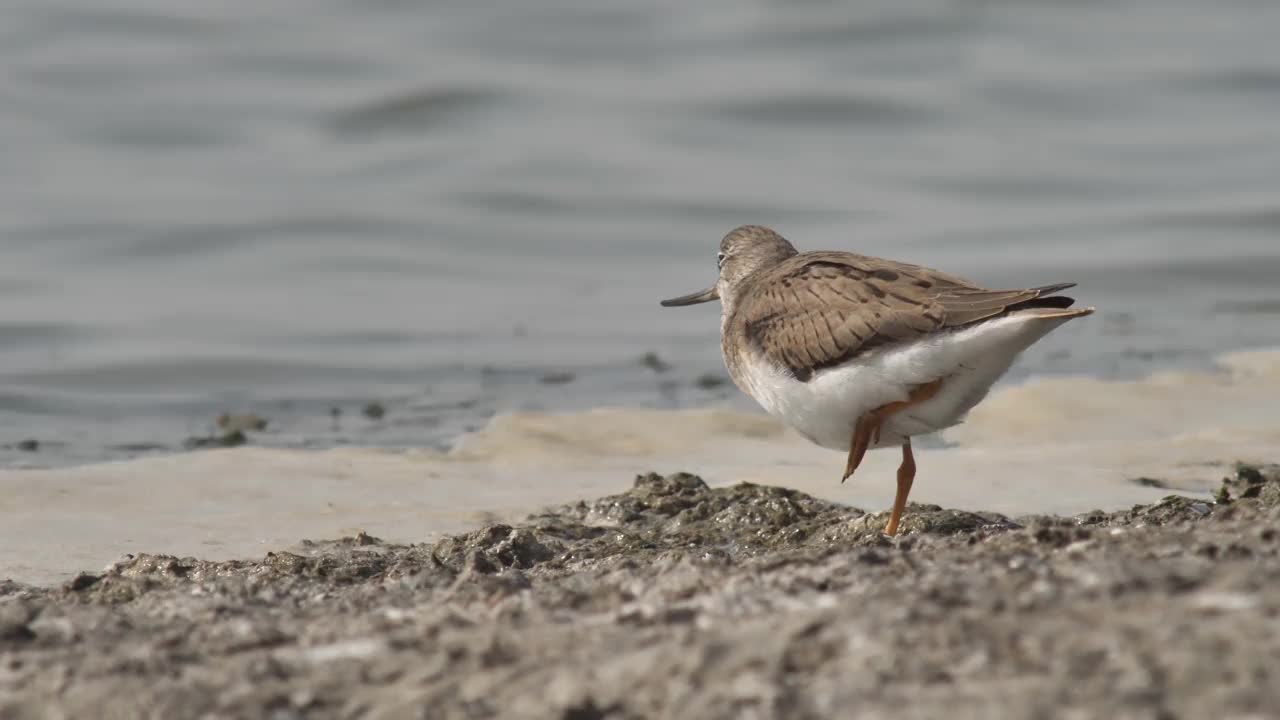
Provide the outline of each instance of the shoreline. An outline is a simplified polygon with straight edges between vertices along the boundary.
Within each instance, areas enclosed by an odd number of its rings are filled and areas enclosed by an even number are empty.
[[[717,487],[746,482],[792,488],[829,501],[868,508],[889,507],[898,457],[890,451],[872,451],[850,483],[837,482],[843,455],[817,447],[760,413],[724,408],[666,410],[618,406],[570,412],[507,412],[463,437],[450,450],[353,448],[314,450],[246,446],[62,468],[0,470],[0,577],[42,585],[105,566],[124,554],[154,551],[224,560],[290,549],[303,537],[338,537],[362,531],[397,542],[417,542],[467,530],[492,520],[511,522],[541,507],[623,491],[635,473],[690,471]],[[1215,373],[1168,372],[1126,382],[1084,377],[1047,378],[997,389],[957,427],[920,439],[916,451],[919,473],[912,499],[959,509],[1068,515],[1153,502],[1169,491],[1210,496],[1223,472],[1221,458],[1260,463],[1272,461],[1280,440],[1273,409],[1280,404],[1280,351],[1222,354]]]
[[[92,430],[74,431],[80,422],[99,416],[91,411],[84,417],[58,415],[12,416],[4,437],[0,437],[0,471],[46,470],[67,471],[105,463],[178,457],[203,450],[246,446],[295,451],[319,451],[356,447],[376,447],[391,450],[431,449],[445,451],[489,424],[494,418],[532,408],[551,414],[574,414],[601,407],[661,408],[668,410],[720,409],[758,412],[758,405],[732,386],[719,363],[709,370],[683,356],[663,357],[651,351],[640,357],[601,366],[565,368],[551,365],[507,370],[475,370],[477,376],[493,375],[498,389],[482,390],[483,383],[458,380],[461,387],[449,389],[448,385],[430,392],[370,392],[329,399],[266,396],[231,404],[207,400],[190,400],[201,411],[179,416],[161,414],[108,423],[98,418]],[[1114,387],[1122,392],[1153,383],[1200,385],[1259,371],[1266,387],[1259,389],[1274,398],[1280,395],[1275,385],[1276,368],[1280,368],[1280,346],[1242,347],[1190,363],[1159,363],[1128,373],[1113,373],[1104,368],[1060,368],[1043,361],[1028,367],[1023,359],[994,386],[993,396],[1027,387],[1083,381]],[[97,447],[77,436],[98,437]]]
[[[54,707],[72,716],[94,713],[311,717],[398,717],[430,710],[439,717],[828,717],[855,707],[864,717],[1022,717],[1069,712],[1116,717],[1260,716],[1280,703],[1277,651],[1280,646],[1280,467],[1242,465],[1222,483],[1214,500],[1176,496],[1119,512],[1013,518],[912,504],[898,540],[879,534],[885,517],[782,488],[747,484],[710,488],[694,475],[643,475],[625,493],[560,506],[511,524],[494,523],[428,544],[394,545],[363,533],[250,560],[215,562],[143,553],[53,587],[0,584],[0,716],[34,717]]]

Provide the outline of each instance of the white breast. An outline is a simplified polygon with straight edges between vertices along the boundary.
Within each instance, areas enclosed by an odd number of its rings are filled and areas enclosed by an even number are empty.
[[[960,423],[969,410],[984,398],[995,381],[1007,371],[1020,352],[1066,321],[1067,317],[1046,318],[1032,312],[1018,312],[960,330],[935,334],[916,341],[880,348],[843,365],[819,371],[805,384],[750,350],[745,357],[744,389],[766,410],[818,445],[847,452],[856,421],[868,412],[889,403],[906,400],[913,388],[944,377],[942,388],[932,399],[897,413],[884,425],[877,447],[900,445],[906,437],[933,432]]]

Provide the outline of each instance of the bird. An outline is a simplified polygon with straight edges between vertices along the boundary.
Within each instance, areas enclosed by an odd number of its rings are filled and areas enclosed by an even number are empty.
[[[989,392],[993,384],[1006,373],[1021,352],[1069,320],[1093,314],[1095,308],[1073,308],[1075,299],[1057,293],[1076,286],[1070,281],[1020,289],[988,289],[963,278],[918,265],[844,251],[799,251],[774,229],[759,225],[741,225],[724,236],[718,248],[718,281],[708,289],[661,301],[663,307],[679,307],[719,300],[721,305],[721,347],[724,363],[735,385],[771,414],[814,444],[848,454],[841,483],[854,474],[869,448],[902,447],[895,499],[883,533],[896,536],[917,471],[911,439],[957,425]]]

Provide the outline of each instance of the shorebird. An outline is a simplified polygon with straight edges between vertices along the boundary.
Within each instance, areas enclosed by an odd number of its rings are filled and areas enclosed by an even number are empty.
[[[1074,286],[1073,282],[1022,289],[989,290],[959,277],[921,266],[847,252],[827,251],[798,252],[789,241],[770,228],[747,224],[729,232],[719,244],[717,284],[705,290],[660,302],[665,307],[722,301],[721,344],[724,361],[735,384],[769,412],[816,445],[848,453],[842,482],[854,473],[869,448],[902,446],[902,461],[897,473],[897,491],[885,534],[896,536],[916,471],[910,438],[956,425],[979,403],[1022,351],[1068,320],[1092,314],[1093,308],[1070,309],[1075,299],[1054,294]]]

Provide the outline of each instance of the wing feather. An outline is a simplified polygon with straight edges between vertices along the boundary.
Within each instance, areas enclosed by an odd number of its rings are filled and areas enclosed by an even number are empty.
[[[804,381],[818,370],[842,363],[887,344],[911,341],[934,333],[998,316],[1013,307],[1025,307],[1044,296],[1072,286],[1070,282],[1027,289],[992,290],[929,268],[849,253],[813,252],[796,255],[753,279],[743,291],[730,319],[756,350]],[[1055,297],[1048,303],[1055,307],[1070,305],[1070,298]]]

